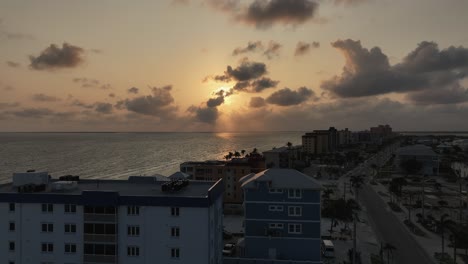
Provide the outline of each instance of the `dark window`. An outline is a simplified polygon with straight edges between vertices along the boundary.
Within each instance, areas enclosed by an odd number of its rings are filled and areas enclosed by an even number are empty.
[[[139,247],[137,246],[128,246],[127,249],[127,255],[130,256],[139,256]]]
[[[138,226],[128,226],[127,228],[127,232],[129,236],[139,236],[140,232],[140,227]]]
[[[171,248],[171,258],[179,258],[180,256],[180,249],[178,248]]]
[[[11,241],[9,243],[9,251],[15,251],[15,242]]]
[[[42,204],[42,212],[51,213],[53,212],[53,204]]]
[[[15,210],[15,203],[9,203],[9,210],[10,212],[14,212]]]
[[[178,207],[171,207],[171,215],[174,216],[179,216],[180,212],[180,208]]]
[[[84,244],[84,254],[86,255],[90,255],[94,254],[94,249],[93,244]]]
[[[9,225],[9,231],[15,231],[15,222],[10,222]]]
[[[41,245],[41,249],[43,253],[50,253],[54,251],[54,247],[53,243],[42,243]]]
[[[66,204],[64,205],[65,209],[65,213],[76,213],[76,205],[74,204]]]
[[[76,253],[76,244],[65,244],[64,252],[67,253]]]
[[[171,230],[171,236],[174,237],[179,237],[180,235],[180,228],[178,227],[172,227]]]
[[[105,251],[105,246],[102,244],[95,244],[94,246],[94,250],[96,255],[104,255]]]
[[[64,229],[65,229],[65,233],[76,233],[76,225],[74,224],[65,224]]]
[[[127,214],[130,215],[139,215],[139,208],[140,210],[139,206],[128,206],[127,209]]]
[[[41,227],[42,232],[53,232],[53,224],[51,223],[43,223],[42,222]]]

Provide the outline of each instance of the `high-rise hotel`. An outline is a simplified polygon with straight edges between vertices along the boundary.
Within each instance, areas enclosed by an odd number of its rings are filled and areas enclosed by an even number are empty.
[[[137,263],[222,263],[223,232],[222,219],[222,200],[224,187],[221,179],[216,182],[179,180],[175,181],[158,181],[153,177],[131,177],[127,180],[80,180],[75,177],[66,177],[59,179],[51,179],[47,173],[29,172],[14,174],[12,183],[0,185],[0,253],[3,263],[15,264],[40,263],[124,263],[128,264]]]

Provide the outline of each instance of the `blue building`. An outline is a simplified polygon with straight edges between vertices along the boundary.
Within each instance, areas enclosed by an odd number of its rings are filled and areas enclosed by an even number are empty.
[[[321,212],[320,199],[321,185],[311,177],[292,169],[269,169],[259,173],[248,175],[241,179],[245,197],[245,245],[244,258],[251,259],[268,260],[270,264],[276,260],[281,263],[286,260],[290,263],[297,261],[305,261],[309,263],[321,263]]]

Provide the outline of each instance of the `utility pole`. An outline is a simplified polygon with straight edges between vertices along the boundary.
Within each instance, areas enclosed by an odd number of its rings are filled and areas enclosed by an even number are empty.
[[[353,259],[352,263],[355,264],[356,264],[356,232],[357,234],[356,229],[356,220],[357,216],[355,212],[354,214],[353,221],[353,230],[354,228],[353,233],[354,233],[353,236]]]

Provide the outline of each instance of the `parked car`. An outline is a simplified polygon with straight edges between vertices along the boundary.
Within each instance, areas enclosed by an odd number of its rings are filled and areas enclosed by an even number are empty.
[[[222,252],[223,254],[223,256],[232,256],[235,252],[235,248],[236,244],[234,243],[226,243],[224,247]]]

